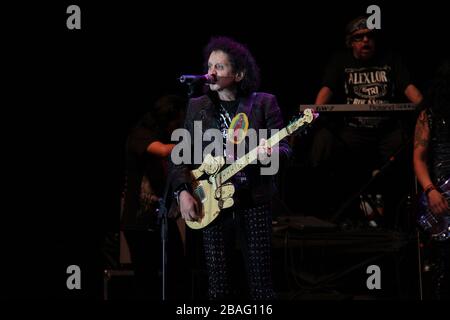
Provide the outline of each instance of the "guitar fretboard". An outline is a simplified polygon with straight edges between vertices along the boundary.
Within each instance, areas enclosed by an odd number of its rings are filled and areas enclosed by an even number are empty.
[[[237,173],[243,169],[249,164],[257,160],[257,148],[254,148],[248,153],[244,156],[240,158],[235,162],[220,172],[216,177],[216,185],[219,186],[227,181]],[[267,141],[268,146],[272,147],[277,144],[284,138],[289,135],[285,127],[279,131],[270,137]]]

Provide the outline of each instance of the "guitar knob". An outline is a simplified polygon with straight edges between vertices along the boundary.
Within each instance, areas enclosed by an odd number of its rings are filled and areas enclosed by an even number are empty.
[[[227,199],[222,199],[218,201],[218,205],[220,209],[223,209],[231,207],[234,203],[234,200],[231,198],[225,198]]]

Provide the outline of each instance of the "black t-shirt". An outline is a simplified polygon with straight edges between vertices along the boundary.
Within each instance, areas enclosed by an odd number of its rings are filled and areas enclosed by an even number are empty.
[[[358,104],[368,104],[397,103],[405,100],[404,92],[406,88],[411,82],[410,75],[405,65],[399,56],[391,52],[384,54],[379,54],[367,61],[363,61],[356,59],[350,51],[346,51],[334,55],[327,67],[322,85],[330,88],[333,93],[333,103]],[[361,116],[359,117],[347,117],[347,122],[353,126],[362,127],[368,127],[377,126],[391,118],[386,116],[368,117]]]
[[[229,126],[230,128],[231,122],[236,113],[237,109],[239,105],[239,100],[227,101],[225,101],[219,100],[219,104],[218,108],[219,108],[217,116],[218,116],[218,120],[220,129],[222,133],[224,140],[224,147],[226,146],[226,142],[228,131]]]
[[[147,152],[147,147],[152,143],[156,141],[161,141],[161,137],[153,130],[142,126],[137,126],[131,131],[128,137],[126,147],[126,179],[125,194],[121,225],[123,229],[144,229],[155,224],[156,220],[156,210],[158,203],[154,201],[164,195],[165,184],[167,173],[167,159],[162,159]]]

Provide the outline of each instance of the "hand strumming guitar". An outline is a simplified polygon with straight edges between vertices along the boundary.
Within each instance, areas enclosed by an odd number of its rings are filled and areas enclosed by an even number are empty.
[[[185,190],[180,193],[179,198],[179,205],[181,214],[183,218],[187,221],[197,221],[200,217],[200,212],[197,200],[187,191]]]
[[[434,188],[428,192],[428,196],[429,206],[430,209],[433,214],[444,214],[444,213],[449,211],[449,206],[447,201],[444,197],[437,189]]]

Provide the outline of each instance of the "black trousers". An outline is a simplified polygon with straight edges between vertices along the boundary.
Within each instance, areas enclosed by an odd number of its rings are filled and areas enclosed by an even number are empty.
[[[271,206],[267,204],[248,209],[231,209],[223,210],[215,221],[203,229],[203,242],[208,279],[208,295],[210,300],[237,299],[232,277],[237,275],[232,270],[234,245],[236,239],[241,250],[245,269],[237,268],[237,273],[245,271],[249,298],[255,300],[269,300],[274,298],[272,281],[271,244]]]

